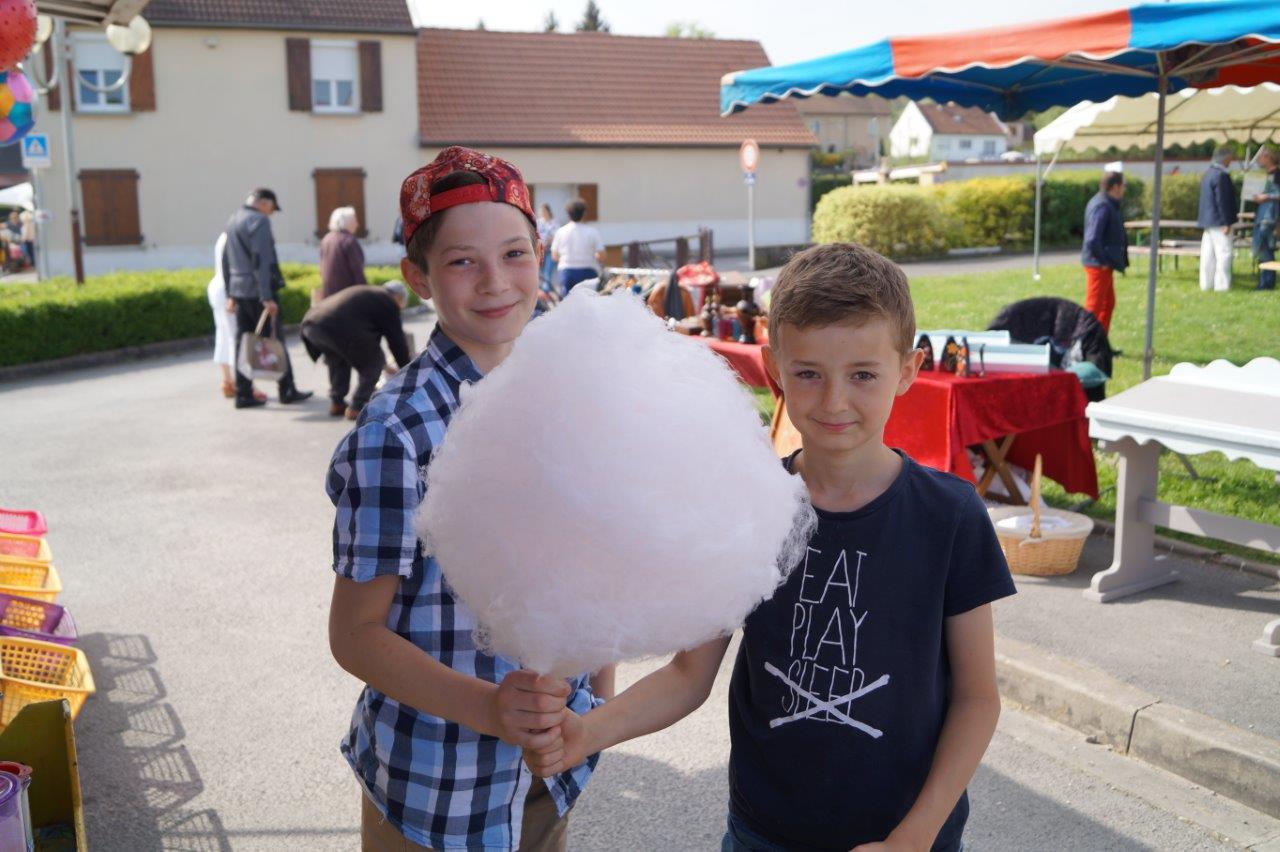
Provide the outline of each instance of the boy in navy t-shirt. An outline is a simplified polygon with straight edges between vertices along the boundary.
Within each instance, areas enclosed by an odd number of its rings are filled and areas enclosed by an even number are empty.
[[[970,483],[927,468],[883,444],[883,432],[895,399],[907,391],[917,374],[923,354],[914,348],[914,311],[905,275],[894,263],[859,245],[816,246],[795,256],[780,273],[771,298],[766,365],[783,390],[791,419],[802,437],[802,449],[785,461],[789,471],[803,477],[820,520],[806,555],[775,594],[747,618],[730,688],[730,800],[725,852],[792,850],[958,850],[968,811],[966,788],[994,733],[1000,708],[995,676],[991,602],[1016,591],[983,504]],[[558,741],[524,756],[537,775],[553,774],[610,745],[666,727],[699,707],[709,692],[729,641],[724,637],[679,655],[614,700],[582,717],[566,712]]]

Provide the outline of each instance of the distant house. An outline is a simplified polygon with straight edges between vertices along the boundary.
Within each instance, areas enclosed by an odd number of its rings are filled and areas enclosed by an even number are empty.
[[[1009,148],[1009,137],[1005,126],[989,113],[977,108],[960,107],[950,103],[944,105],[909,102],[890,133],[890,153],[895,158],[926,158],[932,162],[948,160],[986,160],[997,159]]]
[[[790,244],[807,241],[809,151],[816,141],[790,101],[757,107],[723,119],[719,114],[719,83],[726,72],[770,64],[759,42],[622,36],[597,33],[521,33],[469,30],[423,29],[418,37],[419,139],[426,160],[448,144],[468,144],[510,159],[522,169],[538,204],[547,202],[562,222],[564,203],[580,195],[607,244],[694,234],[700,225],[713,228],[717,248],[747,245],[746,194],[737,150],[744,139],[754,138],[761,150],[755,197],[757,245]]]
[[[62,141],[56,111],[71,103],[86,269],[91,273],[113,269],[211,265],[213,244],[229,217],[256,185],[275,189],[283,209],[272,221],[282,259],[315,261],[317,242],[334,206],[356,206],[371,259],[398,257],[391,242],[399,180],[420,163],[416,140],[416,36],[404,0],[365,0],[348,4],[308,0],[151,0],[144,13],[154,30],[151,50],[133,60],[128,85],[107,95],[64,83],[51,93],[40,127],[50,133],[54,165],[44,172],[44,199],[55,215],[49,227],[50,265],[54,273],[71,270]],[[101,29],[73,26],[69,30],[79,74],[91,83],[108,86],[125,72],[125,59],[107,45]]]
[[[834,97],[818,96],[794,100],[801,117],[817,139],[819,147],[826,153],[854,152],[855,166],[873,165],[877,162],[883,146],[888,139],[892,123],[890,102],[878,96],[870,95],[859,97],[846,94]]]

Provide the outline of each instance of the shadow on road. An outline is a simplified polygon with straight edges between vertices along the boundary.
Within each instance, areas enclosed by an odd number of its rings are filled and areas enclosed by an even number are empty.
[[[232,849],[218,812],[210,809],[195,810],[184,807],[204,790],[204,784],[185,744],[185,728],[172,706],[165,701],[166,691],[154,666],[157,660],[148,638],[144,635],[95,633],[81,636],[80,645],[92,663],[97,691],[77,722],[77,738],[86,823],[91,849],[175,849],[220,852]]]

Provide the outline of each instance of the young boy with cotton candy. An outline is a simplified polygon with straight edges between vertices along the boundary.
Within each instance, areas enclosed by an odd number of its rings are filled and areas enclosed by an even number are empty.
[[[483,652],[473,643],[473,617],[443,582],[440,566],[420,548],[412,520],[427,491],[422,473],[457,409],[463,384],[475,382],[502,362],[531,317],[538,291],[541,251],[528,190],[519,171],[505,160],[453,146],[403,181],[400,200],[407,254],[400,268],[409,287],[434,306],[439,321],[422,354],[400,371],[365,407],[355,428],[338,445],[328,475],[327,490],[337,510],[333,536],[335,582],[329,622],[330,649],[340,665],[365,683],[341,749],[362,786],[362,848],[482,848],[490,850],[564,850],[568,810],[590,775],[596,758],[585,758],[543,782],[520,770],[520,748],[543,748],[556,736],[563,711],[584,712],[599,703],[586,677],[559,680],[520,670],[516,662]]]
[[[919,465],[883,443],[883,431],[895,399],[909,390],[922,358],[914,347],[914,312],[906,277],[894,263],[859,245],[818,246],[796,255],[782,270],[773,291],[766,365],[783,390],[791,419],[802,437],[802,448],[785,461],[786,469],[803,479],[819,519],[806,553],[777,592],[748,616],[730,687],[730,799],[725,852],[800,850],[958,850],[969,807],[965,790],[995,730],[1000,708],[995,679],[991,602],[1015,591],[983,503],[970,483]],[[525,749],[525,760],[538,775],[554,773],[606,747],[668,726],[705,702],[729,642],[724,637],[682,654],[585,717],[564,713],[558,739]]]

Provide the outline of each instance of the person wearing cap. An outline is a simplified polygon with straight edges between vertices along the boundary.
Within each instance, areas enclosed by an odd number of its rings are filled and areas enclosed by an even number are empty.
[[[240,347],[244,333],[254,333],[264,310],[270,317],[268,332],[284,343],[283,326],[277,295],[284,287],[284,280],[279,270],[269,217],[281,209],[275,194],[271,189],[261,188],[254,190],[241,208],[232,215],[226,229],[227,238],[222,260],[223,270],[229,299],[233,302],[236,316],[236,357],[239,364]],[[286,349],[286,370],[278,384],[279,402],[289,404],[304,401],[313,394],[297,390]],[[252,377],[244,376],[237,368],[235,386],[235,408],[251,408],[265,404],[265,400],[253,397]]]
[[[426,493],[424,470],[458,409],[462,385],[479,381],[504,360],[532,315],[538,294],[541,251],[528,189],[519,170],[503,160],[469,149],[453,146],[403,181],[400,198],[407,254],[400,267],[408,287],[433,305],[439,320],[423,352],[373,396],[334,453],[326,482],[336,513],[332,536],[335,579],[329,622],[330,649],[339,665],[366,684],[341,749],[362,787],[361,835],[364,849],[565,850],[569,810],[595,768],[595,756],[543,782],[521,768],[521,749],[551,746],[566,712],[586,713],[612,692],[612,670],[566,679],[540,677],[511,660],[477,651],[473,638],[474,616],[446,585],[438,563],[419,544],[413,521]]]
[[[400,315],[408,301],[408,291],[401,282],[391,281],[381,287],[353,286],[341,290],[313,306],[303,318],[300,335],[313,362],[325,357],[330,379],[330,415],[355,420],[371,397],[383,372],[394,375],[395,369],[386,365],[381,343],[384,338],[396,363],[401,369],[410,362],[411,357]],[[358,375],[358,383],[349,405],[346,401],[353,366]]]

